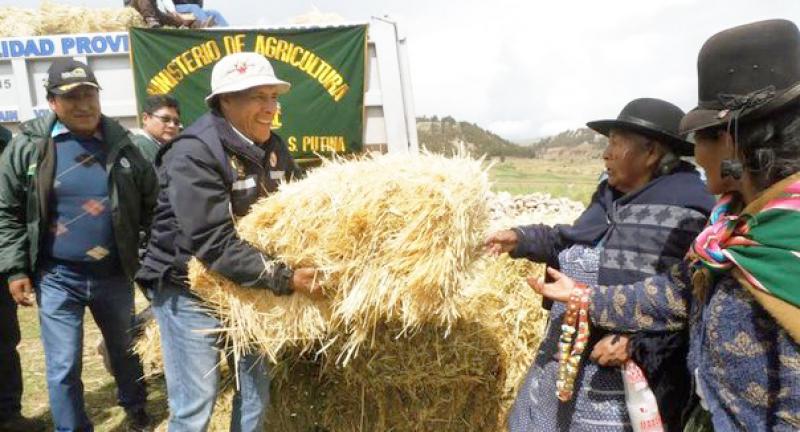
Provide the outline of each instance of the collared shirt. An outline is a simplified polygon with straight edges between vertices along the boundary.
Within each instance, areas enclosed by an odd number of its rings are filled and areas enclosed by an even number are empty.
[[[156,138],[146,130],[145,129],[141,129],[142,133],[148,138],[160,146],[163,145],[161,141]]]
[[[251,145],[255,144],[253,140],[252,140],[247,137],[235,127],[230,121],[226,122],[230,125],[234,132],[236,132],[238,136],[239,136],[247,143]]]
[[[63,124],[60,120],[57,120],[51,132],[51,138],[54,138],[58,136],[63,134],[72,133],[67,126]],[[91,136],[102,142],[103,138],[102,132],[99,126]]]

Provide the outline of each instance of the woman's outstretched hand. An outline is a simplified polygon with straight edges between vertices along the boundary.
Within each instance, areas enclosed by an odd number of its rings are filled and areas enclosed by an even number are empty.
[[[551,278],[553,278],[553,282],[545,283],[543,277],[538,278],[528,277],[527,282],[535,291],[544,297],[551,300],[565,303],[568,302],[571,294],[575,288],[576,284],[571,278],[556,270],[548,267],[546,271]]]
[[[485,249],[488,254],[492,256],[497,256],[503,253],[508,253],[514,250],[518,243],[519,239],[516,231],[512,230],[501,230],[493,233],[487,236],[484,242]]]

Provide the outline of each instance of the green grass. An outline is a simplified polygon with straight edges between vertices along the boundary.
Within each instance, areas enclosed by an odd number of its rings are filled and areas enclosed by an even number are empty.
[[[507,191],[513,194],[528,194],[536,192],[548,193],[555,197],[564,197],[588,204],[590,198],[597,186],[599,176],[603,169],[602,161],[591,161],[567,163],[549,160],[508,158],[503,162],[496,162],[489,171],[494,191]]]
[[[598,177],[602,170],[601,161],[573,162],[566,163],[554,161],[509,158],[502,162],[495,163],[489,171],[494,191],[507,191],[513,194],[527,194],[535,192],[549,193],[555,197],[566,197],[586,204],[596,187]],[[95,352],[96,342],[100,334],[88,312],[85,319],[83,378],[85,387],[84,391],[87,410],[98,432],[123,430],[124,411],[116,405],[116,387],[112,378],[103,367],[101,357]],[[49,422],[48,397],[44,369],[44,356],[39,334],[39,326],[36,308],[20,308],[19,312],[22,334],[22,340],[19,349],[23,365],[23,375],[25,389],[23,397],[23,413],[28,416],[39,417]],[[163,377],[148,379],[148,411],[162,424],[167,416],[166,390]],[[144,300],[138,299],[140,307]]]

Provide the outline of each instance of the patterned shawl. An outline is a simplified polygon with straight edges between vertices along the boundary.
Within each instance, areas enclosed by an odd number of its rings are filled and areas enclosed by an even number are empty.
[[[796,341],[800,342],[800,263],[800,173],[796,173],[770,187],[740,212],[736,214],[737,200],[730,196],[724,196],[713,211],[708,226],[696,239],[688,255],[695,265],[694,288],[702,293],[717,276],[730,270],[737,279]]]

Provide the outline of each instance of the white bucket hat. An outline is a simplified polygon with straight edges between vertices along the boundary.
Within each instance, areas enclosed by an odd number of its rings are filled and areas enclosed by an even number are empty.
[[[211,80],[211,93],[204,99],[208,104],[215,96],[225,93],[236,92],[263,85],[270,85],[277,86],[280,94],[286,93],[291,87],[290,83],[277,78],[269,61],[263,56],[253,52],[243,52],[227,55],[213,66]]]

